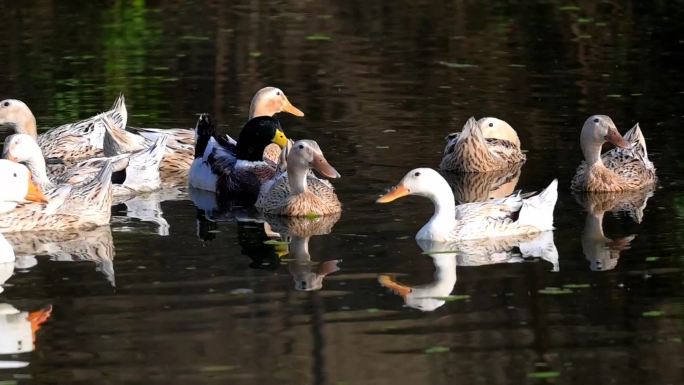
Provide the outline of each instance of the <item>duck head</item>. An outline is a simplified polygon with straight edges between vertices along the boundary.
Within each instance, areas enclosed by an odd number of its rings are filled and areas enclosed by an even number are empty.
[[[28,134],[35,139],[37,139],[37,130],[35,117],[27,105],[22,101],[14,99],[7,99],[0,101],[0,125],[12,125],[16,133]]]
[[[272,116],[281,112],[287,112],[299,117],[305,116],[303,112],[291,104],[284,92],[278,88],[269,86],[261,89],[254,95],[251,102],[249,116],[250,119],[261,116]]]
[[[0,191],[0,212],[8,211],[14,208],[17,203],[21,203],[26,201],[41,202],[46,203],[48,200],[37,185],[32,181],[31,174],[26,166],[4,159],[0,159],[0,182],[4,186]]]
[[[628,141],[623,138],[617,129],[611,118],[605,115],[593,115],[586,120],[581,131],[581,146],[585,156],[585,160],[591,164],[600,159],[600,153],[603,143],[608,142],[620,148],[628,148],[630,145]]]
[[[328,163],[323,154],[318,144],[312,140],[299,140],[289,148],[287,156],[287,173],[292,194],[299,194],[305,191],[307,185],[306,180],[309,169],[314,169],[322,175],[327,178],[333,179],[340,178],[340,175],[335,168]]]
[[[37,155],[41,155],[41,150],[36,141],[28,134],[16,134],[8,136],[5,140],[2,155],[5,160],[6,159],[16,162],[26,162],[31,160]]]
[[[253,161],[259,161],[263,160],[263,154],[265,147],[273,142],[283,149],[287,144],[288,140],[283,131],[279,121],[273,117],[267,116],[261,116],[249,120],[243,128],[238,138],[237,145],[237,158],[242,160]]]
[[[499,139],[508,141],[514,143],[520,149],[520,140],[515,130],[506,122],[500,119],[492,117],[485,117],[478,120],[477,123],[480,126],[485,138]]]
[[[454,197],[448,184],[438,172],[430,168],[418,168],[408,172],[393,189],[376,200],[377,203],[388,203],[405,196],[412,195],[422,196],[434,201],[440,196],[447,192]]]

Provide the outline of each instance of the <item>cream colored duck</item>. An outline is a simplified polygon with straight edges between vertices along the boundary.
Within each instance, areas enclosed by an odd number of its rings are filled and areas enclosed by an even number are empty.
[[[445,171],[478,172],[485,172],[504,169],[525,161],[526,157],[521,150],[520,141],[516,132],[509,124],[502,120],[491,117],[482,118],[477,120],[472,116],[465,124],[462,133],[453,133],[447,136],[447,142],[440,168]]]
[[[129,127],[130,132],[126,131],[115,131],[111,138],[115,144],[109,147],[113,150],[105,153],[108,157],[128,152],[139,151],[147,147],[162,134],[170,137],[164,158],[160,167],[162,178],[168,184],[186,183],[187,178],[195,158],[196,133],[194,129],[173,129],[137,128]],[[296,116],[304,116],[303,112],[290,103],[289,99],[281,89],[274,87],[264,87],[258,91],[251,100],[248,120],[257,117],[267,116],[269,117],[281,112],[287,112]],[[276,147],[267,147],[266,154],[267,158],[277,161],[280,150]]]
[[[332,179],[339,178],[340,174],[328,163],[316,142],[312,140],[300,140],[291,145],[283,155],[286,159],[287,165],[287,171],[281,173],[263,185],[255,206],[260,210],[266,213],[288,216],[320,216],[333,214],[341,212],[341,204],[338,199],[331,184],[327,181],[317,178],[308,171],[314,169],[326,177]]]
[[[136,193],[143,193],[157,190],[162,186],[159,171],[159,164],[163,155],[167,136],[160,136],[155,144],[143,151],[131,154],[125,154],[108,158],[91,158],[64,169],[62,174],[49,176],[44,158],[37,143],[29,136],[25,134],[15,134],[6,138],[3,153],[3,158],[18,162],[24,163],[32,173],[33,179],[44,192],[48,193],[53,191],[63,184],[76,185],[90,180],[97,175],[107,162],[111,162],[115,171],[123,174],[122,180],[113,185],[113,194],[117,197],[129,196]]]
[[[642,189],[654,185],[656,180],[654,164],[649,160],[644,137],[638,123],[622,137],[610,117],[603,115],[595,115],[588,118],[583,125],[580,141],[585,160],[580,164],[572,181],[571,189],[581,191],[594,191],[617,192]],[[604,142],[609,142],[618,147],[601,155],[601,149]]]
[[[89,182],[77,186],[63,185],[46,198],[30,179],[30,174],[26,166],[0,158],[0,181],[5,187],[0,195],[0,208],[6,210],[0,217],[0,232],[10,232],[40,230],[61,230],[92,227],[109,223],[111,212],[112,192],[111,181],[112,167],[111,163],[107,163],[96,177]],[[21,203],[25,199],[35,202],[48,202],[46,203]]]
[[[16,133],[27,134],[34,138],[38,143],[45,157],[49,159],[58,159],[62,162],[69,164],[80,160],[103,155],[102,148],[105,129],[101,122],[100,116],[107,116],[115,126],[122,130],[124,129],[127,121],[127,113],[123,93],[117,99],[111,109],[106,112],[75,123],[59,126],[39,135],[37,133],[36,120],[32,112],[24,102],[14,99],[7,99],[0,102],[0,125],[5,124],[13,126]]]
[[[548,187],[539,194],[525,199],[519,193],[502,199],[483,202],[471,203],[455,206],[455,198],[446,180],[435,170],[428,168],[419,168],[408,172],[394,189],[377,199],[377,203],[386,203],[407,195],[418,195],[430,199],[435,207],[435,212],[427,224],[417,233],[416,238],[441,242],[453,242],[462,240],[501,237],[540,232],[553,229],[553,211],[557,198],[557,180],[552,181]]]

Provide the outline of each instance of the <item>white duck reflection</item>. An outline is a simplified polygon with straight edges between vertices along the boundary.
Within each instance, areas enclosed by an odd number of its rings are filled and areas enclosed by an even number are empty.
[[[531,258],[540,258],[550,263],[554,272],[559,271],[558,252],[553,239],[553,232],[549,231],[528,236],[493,239],[487,241],[452,243],[442,243],[425,240],[416,241],[424,253],[431,257],[435,268],[434,278],[432,282],[426,284],[409,286],[400,283],[389,275],[381,275],[377,278],[380,284],[403,298],[406,306],[423,311],[433,311],[446,303],[446,299],[454,289],[457,279],[456,270],[458,266],[477,266],[504,263],[519,263]]]
[[[7,303],[0,303],[0,356],[29,352],[33,351],[35,347],[36,334],[40,328],[42,324],[48,320],[52,311],[52,306],[47,306],[39,310],[31,312],[21,311]],[[18,368],[28,366],[29,362],[14,360],[0,360],[0,369],[5,368]]]
[[[340,213],[324,216],[315,218],[297,217],[267,216],[266,220],[268,225],[267,232],[282,239],[289,239],[288,255],[291,260],[288,265],[288,269],[294,281],[294,288],[299,291],[313,291],[322,289],[324,278],[330,274],[339,271],[340,260],[330,260],[319,263],[312,261],[308,246],[309,240],[313,236],[329,234],[335,224],[340,218]]]
[[[492,199],[498,199],[506,197],[513,193],[518,182],[524,162],[522,162],[506,169],[488,172],[468,173],[442,172],[442,174],[449,184],[454,192],[455,199],[460,204],[485,201]]]
[[[109,226],[101,226],[90,230],[55,232],[32,232],[10,233],[4,235],[12,246],[18,261],[38,255],[49,255],[53,261],[93,261],[96,265],[96,269],[104,274],[111,285],[115,287],[115,274],[113,260],[115,255],[112,234]]]
[[[161,202],[186,199],[188,195],[184,189],[176,187],[172,188],[168,187],[157,191],[121,199],[115,202],[114,205],[125,205],[125,216],[117,215],[116,209],[113,214],[113,223],[126,223],[132,219],[155,224],[156,226],[156,234],[160,236],[169,236],[170,225],[164,217]],[[116,231],[125,231],[127,228],[118,227]]]
[[[615,213],[625,213],[636,223],[641,223],[648,200],[653,194],[653,190],[644,190],[640,191],[592,193],[576,193],[575,198],[585,209],[587,213],[585,220],[585,224],[581,237],[583,253],[590,264],[590,269],[594,271],[606,271],[614,269],[617,265],[622,251],[629,249],[632,241],[636,238],[635,234],[613,239],[606,237],[603,230],[603,222],[604,214],[608,211]]]
[[[16,257],[12,246],[5,238],[1,232],[0,235],[0,293],[4,292],[3,286],[7,281],[13,275],[15,264]]]

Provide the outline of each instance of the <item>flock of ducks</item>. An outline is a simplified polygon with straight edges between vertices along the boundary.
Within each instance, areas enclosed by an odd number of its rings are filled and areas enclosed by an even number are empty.
[[[265,86],[252,97],[247,120],[236,139],[219,133],[211,115],[200,114],[195,129],[128,128],[124,95],[119,96],[110,110],[79,122],[54,128],[38,135],[36,119],[25,103],[12,99],[0,101],[0,125],[10,125],[16,133],[5,138],[0,167],[0,249],[0,264],[14,260],[14,253],[4,236],[34,232],[74,232],[109,225],[113,204],[128,202],[166,187],[190,186],[191,195],[203,191],[217,198],[214,202],[240,202],[254,207],[274,223],[318,218],[297,230],[281,224],[278,230],[268,229],[269,236],[287,236],[291,250],[301,261],[309,261],[308,238],[331,229],[343,209],[331,181],[341,175],[328,161],[319,145],[313,139],[290,140],[276,115],[285,112],[300,117],[304,115],[279,88]],[[451,253],[465,259],[460,264],[481,264],[517,258],[510,253],[513,244],[530,255],[550,260],[557,271],[557,252],[546,234],[553,229],[553,213],[558,195],[558,180],[553,180],[542,192],[532,194],[513,191],[526,158],[516,131],[504,120],[488,117],[468,119],[460,132],[448,134],[439,170],[419,167],[408,172],[395,187],[377,199],[377,203],[387,203],[408,195],[423,196],[434,203],[434,214],[415,236],[422,248],[438,262]],[[622,137],[610,117],[596,114],[585,121],[579,138],[584,158],[571,182],[572,190],[596,193],[580,199],[588,213],[582,245],[595,270],[610,268],[620,251],[628,247],[634,235],[614,240],[605,237],[601,228],[604,211],[625,210],[639,223],[646,200],[656,181],[655,169],[648,156],[644,137],[638,123]],[[316,273],[302,268],[304,262],[291,268],[293,275],[304,277],[294,281],[303,288],[320,288],[323,277],[338,268],[334,260]],[[412,292],[393,280],[382,276],[380,282],[400,294]],[[634,198],[618,204],[613,194],[632,194]],[[605,142],[616,147],[601,154]],[[200,209],[202,200],[192,199]]]
[[[201,114],[195,129],[127,128],[127,112],[123,95],[119,96],[110,110],[79,122],[58,127],[38,135],[35,117],[25,103],[12,99],[0,101],[0,124],[12,126],[16,133],[5,140],[0,175],[5,185],[0,198],[0,232],[43,230],[63,230],[104,225],[110,221],[110,206],[120,198],[158,190],[163,186],[184,185],[215,193],[220,201],[238,200],[252,204],[263,213],[296,217],[315,217],[340,213],[342,206],[330,181],[341,176],[327,160],[318,144],[308,139],[294,141],[287,138],[276,114],[286,112],[300,117],[305,114],[293,105],[281,89],[267,86],[257,92],[251,102],[248,119],[236,139],[218,133],[215,122],[208,114]],[[553,211],[557,196],[557,180],[552,181],[546,189],[535,195],[518,192],[507,196],[456,205],[454,193],[442,174],[430,168],[418,168],[408,172],[391,191],[376,200],[385,203],[407,195],[419,195],[430,199],[435,207],[434,215],[416,235],[417,239],[446,242],[522,235],[553,229]],[[571,184],[573,190],[597,192],[620,192],[644,189],[655,184],[655,168],[648,158],[645,141],[638,124],[622,136],[611,119],[601,114],[586,119],[580,135],[584,160],[579,166]],[[504,120],[488,117],[477,120],[470,117],[460,132],[448,135],[440,170],[472,174],[489,173],[516,167],[526,161],[517,132]],[[617,147],[601,155],[604,142]]]

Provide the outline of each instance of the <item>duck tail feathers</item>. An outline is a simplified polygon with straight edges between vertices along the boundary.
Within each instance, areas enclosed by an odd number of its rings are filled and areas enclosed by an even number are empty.
[[[464,138],[473,137],[481,140],[485,140],[480,126],[475,118],[471,116],[464,125],[463,129],[458,137],[459,141],[466,139]]]
[[[522,207],[519,214],[518,224],[523,225],[532,226],[542,231],[553,230],[553,212],[558,196],[558,190],[557,192],[558,182],[556,178],[539,194],[523,200]]]
[[[111,108],[105,115],[111,120],[113,125],[118,129],[125,130],[127,122],[127,109],[125,103],[125,98],[123,92],[121,92],[115,101]]]
[[[625,133],[624,138],[626,140],[631,144],[633,149],[642,157],[646,159],[648,158],[646,144],[645,139],[638,123],[636,123],[630,130]]]

